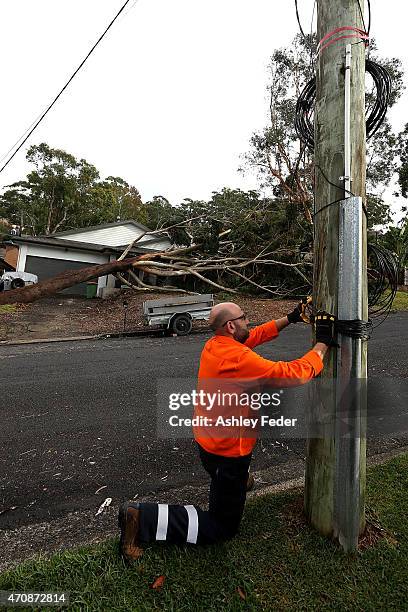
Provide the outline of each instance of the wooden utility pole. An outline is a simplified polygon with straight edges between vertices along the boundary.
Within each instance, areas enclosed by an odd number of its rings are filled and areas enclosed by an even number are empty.
[[[313,299],[315,308],[337,314],[342,311],[346,297],[341,289],[339,293],[339,241],[341,200],[350,197],[349,191],[365,200],[366,160],[365,105],[365,46],[354,30],[342,30],[327,37],[319,52],[317,62],[317,80],[315,118],[315,205],[314,294]],[[341,495],[345,497],[340,502],[346,504],[346,512],[352,512],[357,503],[359,523],[356,532],[364,530],[365,464],[366,448],[363,434],[353,449],[355,474],[359,486],[356,495],[352,498],[346,481],[342,490],[340,462],[348,461],[346,448],[340,449],[342,442],[336,436],[308,439],[305,494],[305,509],[311,523],[323,534],[338,537],[344,548],[353,549],[355,545],[344,545],[340,528],[336,522],[336,509]],[[345,26],[364,29],[358,0],[317,0],[318,16],[317,37],[319,41],[334,31]],[[335,379],[342,368],[357,357],[359,377],[366,378],[366,342],[344,339],[350,344],[340,350],[331,348],[322,377]],[[351,85],[350,92],[351,184],[345,178],[345,140],[347,105],[345,96],[346,48],[349,44]],[[367,320],[366,253],[366,220],[363,214],[360,220],[360,243],[363,259],[360,271],[362,278],[359,296],[362,320]],[[325,414],[335,415],[338,398],[335,391],[329,399],[324,399],[324,406],[316,401],[314,418],[318,420]],[[336,40],[342,36],[357,36]],[[344,456],[339,460],[339,450]]]

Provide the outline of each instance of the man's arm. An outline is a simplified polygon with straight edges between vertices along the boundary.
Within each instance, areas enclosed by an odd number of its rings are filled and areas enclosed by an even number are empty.
[[[290,361],[272,361],[264,358],[251,350],[245,351],[239,361],[236,373],[240,378],[247,379],[275,379],[279,384],[283,384],[283,379],[288,379],[289,386],[296,385],[301,385],[319,374],[323,368],[323,357],[328,347],[321,343],[317,343],[313,349],[309,351],[301,358]]]
[[[290,322],[287,316],[284,317],[276,320],[275,319],[276,326],[279,332],[290,324]]]
[[[307,322],[307,320],[304,315],[305,315],[305,311],[308,305],[311,304],[311,297],[308,298],[304,298],[299,302],[291,313],[289,313],[284,317],[276,320],[276,324],[279,332],[290,324],[295,324],[299,322]]]
[[[323,362],[324,357],[327,352],[329,348],[329,346],[328,346],[322,342],[317,342],[313,348],[312,350],[316,352],[320,357]]]
[[[282,329],[286,328],[290,323],[288,316],[283,317],[258,326],[250,330],[250,336],[244,344],[250,348],[254,348],[259,345],[271,340],[277,337]]]
[[[271,340],[275,338],[279,335],[279,330],[277,326],[276,321],[271,321],[264,324],[262,324],[251,329],[249,335],[248,339],[245,341],[244,345],[252,349],[259,345]]]

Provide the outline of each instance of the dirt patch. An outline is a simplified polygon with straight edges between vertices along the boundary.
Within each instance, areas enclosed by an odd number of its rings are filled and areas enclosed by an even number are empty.
[[[366,510],[366,528],[359,538],[359,550],[365,550],[377,545],[378,541],[385,540],[390,546],[396,547],[398,543],[393,534],[381,524],[380,520],[376,514],[368,507]]]
[[[379,541],[386,540],[388,544],[394,547],[398,545],[398,541],[388,532],[382,527],[367,520],[366,528],[363,534],[359,538],[359,542],[358,546],[359,550],[365,550],[373,547],[377,545]]]
[[[304,510],[304,497],[302,493],[285,506],[284,511],[281,515],[283,528],[291,540],[290,545],[295,552],[300,549],[296,541],[296,537],[305,529],[310,529]],[[389,544],[394,547],[398,545],[398,542],[390,531],[381,525],[380,519],[371,509],[366,508],[366,527],[363,533],[359,536],[358,545],[359,550],[364,551],[377,545],[381,540],[385,540]]]
[[[173,293],[167,294],[161,292],[145,294],[141,294],[130,291],[125,291],[119,295],[105,300],[63,296],[53,296],[30,304],[18,306],[15,313],[0,313],[0,341],[22,340],[95,335],[147,329],[143,318],[142,305],[145,300],[181,295]],[[297,301],[260,299],[244,296],[231,298],[240,305],[252,322],[257,324],[283,316],[293,309]],[[194,322],[194,328],[207,328],[206,322]],[[128,304],[125,322],[124,299]],[[216,302],[224,301],[215,296]]]
[[[283,528],[289,537],[294,550],[297,550],[296,538],[302,530],[308,527],[308,522],[304,510],[304,496],[302,492],[285,506],[281,515],[282,523]]]

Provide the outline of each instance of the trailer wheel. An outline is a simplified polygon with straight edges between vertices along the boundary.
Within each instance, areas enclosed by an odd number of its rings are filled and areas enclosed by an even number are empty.
[[[23,279],[19,278],[16,278],[11,281],[11,289],[16,289],[23,288],[25,285],[25,283]]]
[[[175,333],[179,336],[184,336],[189,334],[192,328],[192,320],[188,315],[184,314],[179,314],[174,317],[172,321],[171,327],[174,333]]]

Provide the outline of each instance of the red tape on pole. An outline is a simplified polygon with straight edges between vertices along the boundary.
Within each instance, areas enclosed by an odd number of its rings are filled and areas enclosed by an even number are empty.
[[[355,27],[349,26],[344,26],[335,29],[324,36],[321,40],[318,45],[318,52],[321,52],[332,44],[344,39],[353,38],[358,38],[365,42],[366,45],[368,45],[369,37],[367,33],[363,30]],[[351,34],[346,34],[336,38],[329,40],[334,35],[342,32],[346,32],[349,31],[354,32]]]

